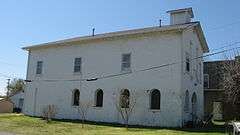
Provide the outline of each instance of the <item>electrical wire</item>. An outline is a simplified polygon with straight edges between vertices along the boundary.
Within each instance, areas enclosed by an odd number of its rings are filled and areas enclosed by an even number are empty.
[[[176,62],[175,62],[164,64],[158,66],[154,66],[147,68],[133,71],[124,73],[112,74],[104,76],[100,76],[95,78],[82,79],[78,79],[62,80],[53,80],[55,79],[49,80],[51,79],[43,80],[39,80],[42,81],[52,82],[61,81],[95,81],[101,79],[111,78],[125,75],[132,74],[134,73],[147,71],[161,68],[170,66],[178,64],[181,64],[187,62],[184,60]],[[189,60],[192,61],[198,59],[200,59],[211,56],[223,53],[237,49],[239,49],[240,47],[239,45],[239,47],[235,47],[230,49],[226,49],[221,51],[210,53],[205,55],[192,58]],[[33,81],[39,81],[37,80],[30,80]],[[234,43],[237,44],[239,43]]]

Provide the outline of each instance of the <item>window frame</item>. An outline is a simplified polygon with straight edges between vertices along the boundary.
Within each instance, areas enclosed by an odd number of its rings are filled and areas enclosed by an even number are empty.
[[[209,74],[204,74],[203,84],[204,88],[209,88]],[[205,76],[207,76],[207,87],[205,87]]]
[[[157,89],[152,89],[150,93],[150,110],[156,110],[160,111],[161,109],[161,91]],[[153,99],[152,100],[153,97],[153,93],[154,91],[158,91],[159,93],[159,106],[154,108],[153,105],[153,101],[152,103]],[[156,106],[156,105],[155,104],[155,106]]]
[[[82,57],[78,57],[74,58],[74,67],[73,72],[76,73],[81,73],[82,71]],[[80,63],[76,63],[79,62],[79,61],[76,60],[80,60],[80,62]]]
[[[37,61],[36,70],[36,75],[42,75],[43,71],[43,61]]]
[[[74,89],[72,93],[72,106],[79,106],[80,104],[80,94],[81,96],[80,91],[79,89]],[[75,104],[76,102],[75,103],[76,99],[75,100],[76,96],[75,94],[76,94],[77,91],[79,93],[78,98],[77,104]]]
[[[103,101],[104,93],[102,89],[97,89],[95,93],[95,107],[99,107],[99,108],[103,107]],[[102,92],[101,101],[100,100],[101,104],[98,103],[99,100],[98,99],[99,97],[98,96],[99,92]]]
[[[186,54],[185,58],[186,56],[185,61],[185,71],[188,73],[192,72],[191,71],[191,66],[190,59],[190,55],[187,51]]]
[[[132,59],[131,61],[132,57],[132,54],[130,53],[123,53],[121,59],[121,70],[122,72],[131,71],[131,63]],[[128,56],[129,59],[127,60],[124,59],[125,56]],[[127,68],[126,65],[129,65]]]
[[[130,101],[131,103],[130,98],[130,91],[127,89],[123,89],[120,94],[119,101],[120,108],[129,108],[130,106]],[[126,96],[128,101],[128,104],[127,102],[125,106],[122,102],[122,96]],[[126,92],[126,93],[125,94],[125,92]]]
[[[190,97],[189,92],[190,91],[186,90],[185,94],[184,98],[185,96],[184,101],[185,104],[184,105],[184,110],[185,112],[189,112],[190,108],[189,110]]]

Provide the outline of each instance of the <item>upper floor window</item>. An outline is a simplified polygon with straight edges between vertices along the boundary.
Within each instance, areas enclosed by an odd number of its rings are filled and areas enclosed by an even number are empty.
[[[204,88],[209,88],[209,75],[208,74],[204,74]]]
[[[202,65],[203,64],[199,63],[199,80],[201,84],[202,82],[202,73],[203,75],[202,71],[203,73],[202,69]]]
[[[150,105],[150,109],[160,109],[160,105],[161,97],[160,91],[156,89],[154,89],[153,91],[152,89],[151,95],[150,99],[151,98],[150,102],[151,101]]]
[[[185,62],[186,66],[186,71],[189,72],[190,72],[190,57],[189,53],[186,53],[186,58]]]
[[[81,67],[82,59],[80,58],[75,58],[74,65],[74,72],[81,72]]]
[[[42,71],[43,61],[38,61],[37,64],[36,70],[36,74],[42,74]]]
[[[121,70],[124,71],[129,71],[131,68],[131,54],[129,53],[127,54],[122,54],[122,61]]]

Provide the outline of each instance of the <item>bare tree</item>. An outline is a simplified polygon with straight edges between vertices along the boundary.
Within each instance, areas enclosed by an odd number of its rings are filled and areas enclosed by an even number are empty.
[[[82,128],[84,128],[84,126],[86,118],[88,111],[92,104],[93,103],[89,101],[83,102],[85,101],[80,101],[79,104],[78,109],[77,107],[78,111],[79,115],[80,113],[82,124]]]
[[[238,117],[239,113],[237,108],[237,104],[240,103],[240,58],[239,53],[235,51],[231,56],[225,56],[227,60],[227,61],[224,62],[222,68],[223,76],[224,74],[223,85],[224,93],[226,100],[225,100],[227,104],[232,106],[234,112],[235,112],[234,116],[235,118]],[[233,55],[235,58],[235,60],[233,60]]]
[[[116,101],[115,105],[116,105],[117,110],[120,114],[121,117],[124,122],[125,127],[128,129],[129,121],[130,118],[132,114],[136,104],[137,96],[136,98],[136,93],[132,92],[130,96],[130,94],[129,91],[125,89],[126,90],[124,90],[120,93],[119,100],[116,99],[115,101]]]
[[[57,113],[57,109],[56,109],[55,105],[48,105],[42,109],[42,115],[43,119],[44,119],[48,122],[49,122],[53,119],[51,118],[54,118]]]

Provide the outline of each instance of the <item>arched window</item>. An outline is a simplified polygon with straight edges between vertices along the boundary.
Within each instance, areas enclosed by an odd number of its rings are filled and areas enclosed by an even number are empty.
[[[121,94],[120,97],[120,104],[121,108],[129,108],[130,100],[130,94],[129,90],[125,89],[124,89]]]
[[[185,101],[184,108],[185,112],[188,112],[189,110],[189,93],[188,89],[185,93]]]
[[[73,106],[79,106],[80,92],[78,89],[75,89],[73,92]]]
[[[194,92],[192,96],[191,102],[193,103],[191,104],[196,104],[197,102],[197,96],[195,92]]]
[[[156,89],[154,89],[155,90],[152,90],[151,94],[151,98],[150,102],[151,100],[150,108],[153,109],[160,109],[160,105],[161,97],[160,91]]]
[[[196,123],[197,117],[197,96],[195,92],[194,92],[192,96],[191,103],[192,101],[192,120],[195,124]]]
[[[99,88],[96,92],[95,100],[96,102],[96,107],[102,107],[103,105],[103,91],[100,89]]]

